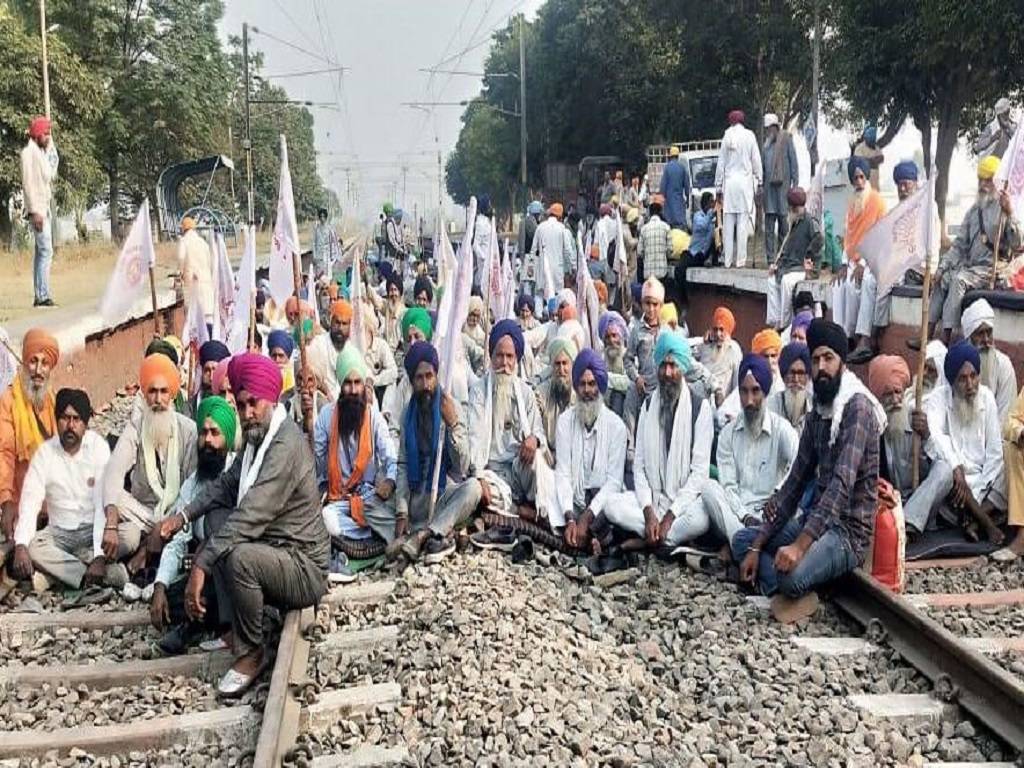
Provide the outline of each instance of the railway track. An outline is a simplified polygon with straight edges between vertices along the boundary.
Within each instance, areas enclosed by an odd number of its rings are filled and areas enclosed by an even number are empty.
[[[332,632],[326,629],[329,612],[390,601],[395,583],[389,580],[335,587],[320,604],[318,617],[312,608],[285,614],[271,672],[239,702],[228,703],[215,700],[214,683],[233,661],[227,650],[153,659],[152,643],[156,638],[146,608],[96,609],[0,614],[0,644],[7,650],[8,663],[0,668],[0,711],[7,713],[0,735],[0,762],[4,765],[55,764],[67,758],[85,758],[102,765],[249,765],[267,768],[280,765],[363,766],[400,763],[406,756],[405,751],[360,744],[345,752],[309,759],[295,744],[299,731],[308,736],[330,728],[339,717],[397,705],[402,688],[389,680],[363,685],[333,687],[308,679],[309,662],[319,653],[344,653],[356,656],[398,640],[394,627]],[[95,658],[62,663],[71,647],[89,642],[104,650]]]

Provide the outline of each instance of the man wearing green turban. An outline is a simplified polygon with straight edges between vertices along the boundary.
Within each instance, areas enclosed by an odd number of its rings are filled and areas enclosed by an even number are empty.
[[[184,593],[188,571],[184,563],[193,539],[200,545],[217,532],[231,513],[232,509],[215,509],[178,531],[162,548],[150,607],[151,621],[155,628],[166,631],[157,644],[166,654],[181,654],[205,633],[213,631],[222,636],[230,631],[232,614],[228,596],[217,592],[215,579],[207,579],[203,593],[206,603],[206,616],[199,622],[190,621],[184,611]],[[222,396],[210,396],[202,399],[197,409],[196,420],[198,432],[196,470],[183,482],[172,514],[178,514],[226,469],[234,460],[235,439],[238,434],[238,419],[235,410]],[[159,526],[155,526],[156,535],[151,536],[149,542],[153,547],[160,547]]]
[[[401,327],[404,346],[408,348],[417,341],[432,341],[432,321],[428,312],[425,308],[417,306],[406,309],[402,317]],[[410,338],[410,328],[414,329],[415,338]]]

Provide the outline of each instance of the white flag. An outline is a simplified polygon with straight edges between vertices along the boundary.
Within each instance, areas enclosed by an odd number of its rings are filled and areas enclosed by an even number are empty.
[[[181,336],[182,343],[189,352],[189,365],[192,372],[192,391],[188,392],[191,397],[198,389],[198,385],[201,378],[201,372],[197,372],[199,348],[210,339],[202,307],[199,302],[199,291],[193,291],[187,309],[185,323]]]
[[[444,296],[453,287],[457,268],[456,256],[446,228],[439,212],[438,228],[434,240],[434,255],[437,266],[439,279],[438,286],[438,292],[440,297],[439,310],[440,317],[440,306],[444,306]]]
[[[226,340],[231,326],[236,304],[236,294],[235,277],[229,261],[223,236],[218,231],[215,235],[215,250],[213,254],[215,258],[214,273],[215,308],[213,320],[213,331],[212,338],[222,341]]]
[[[11,344],[10,337],[4,329],[0,326],[0,392],[5,391],[13,381],[17,373],[18,368],[18,364],[14,355],[10,350]]]
[[[595,285],[587,264],[589,250],[578,247],[576,288],[577,292],[577,313],[579,321],[585,330],[588,346],[593,349],[601,349],[598,336],[599,304]]]
[[[863,237],[859,250],[877,281],[879,295],[885,294],[909,269],[920,269],[926,260],[926,255],[934,252],[939,241],[934,231],[937,225],[937,216],[933,213],[934,183],[932,179],[875,224]]]
[[[616,250],[616,256],[615,271],[619,277],[619,285],[625,285],[625,276],[628,271],[628,259],[623,235],[624,224],[620,213],[617,210],[615,214],[616,224],[616,232],[615,236]]]
[[[505,303],[502,279],[501,255],[499,251],[497,226],[493,216],[491,220],[491,230],[488,248],[488,253],[485,263],[485,272],[481,279],[481,288],[484,293],[487,312],[484,320],[487,327],[491,325],[490,317],[493,313],[495,322],[500,319],[499,315]]]
[[[818,163],[817,171],[811,180],[807,193],[807,197],[805,205],[805,211],[811,218],[816,220],[824,232],[824,213],[825,209],[824,194],[824,178],[826,165],[826,161],[823,160]]]
[[[286,140],[285,135],[280,135],[281,162],[277,214],[272,241],[269,274],[271,296],[278,307],[282,307],[295,290],[293,260],[296,254],[301,254],[289,166]]]
[[[357,246],[353,255],[353,262],[349,292],[349,297],[353,310],[353,318],[351,324],[349,338],[355,343],[361,354],[365,356],[367,349],[367,341],[363,319],[363,307],[364,309],[362,270],[362,246]]]
[[[247,346],[250,314],[256,291],[255,264],[256,260],[255,247],[255,226],[246,227],[245,243],[242,257],[236,277],[236,284],[234,290],[234,310],[226,343],[230,351],[234,354],[244,351]]]
[[[508,239],[507,237],[505,240],[505,251],[506,257],[502,265],[501,280],[503,295],[503,305],[501,308],[500,314],[496,314],[496,320],[511,318],[515,317],[516,288]]]
[[[1024,120],[1018,127],[1002,159],[994,179],[998,191],[1005,186],[1010,197],[1015,214],[1019,218],[1024,207]]]
[[[148,271],[156,262],[155,251],[152,238],[148,197],[140,207],[118,259],[100,304],[100,312],[107,326],[121,322],[144,292]]]
[[[454,370],[464,355],[461,337],[462,329],[468,315],[468,308],[473,276],[474,254],[472,243],[476,218],[476,198],[471,196],[467,211],[467,224],[457,257],[452,283],[444,293],[438,312],[438,327],[433,337],[439,353],[441,385],[446,391],[450,391]],[[448,238],[445,233],[442,243]]]

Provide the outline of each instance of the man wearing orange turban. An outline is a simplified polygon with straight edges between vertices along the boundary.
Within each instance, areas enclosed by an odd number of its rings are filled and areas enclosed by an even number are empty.
[[[714,392],[717,405],[721,405],[724,400],[733,390],[738,370],[743,354],[739,344],[733,339],[736,323],[733,313],[727,307],[721,306],[714,311],[710,328],[705,335],[704,343],[699,347],[697,359],[708,369],[715,387]]]
[[[51,373],[59,358],[59,347],[55,338],[43,329],[31,329],[24,335],[22,347],[22,364],[13,382],[0,397],[0,505],[2,528],[6,541],[12,541],[17,520],[21,489],[32,457],[39,446],[56,433],[55,405],[50,382]]]
[[[349,340],[354,312],[352,304],[344,299],[338,299],[331,304],[329,334],[316,334],[307,346],[307,357],[310,369],[324,384],[332,401],[337,399],[341,389],[336,370],[338,358]]]
[[[174,362],[166,354],[154,353],[144,358],[139,371],[141,406],[136,408],[113,450],[103,482],[103,498],[105,521],[100,546],[86,572],[86,581],[90,583],[104,582],[116,588],[123,586],[129,574],[144,566],[146,549],[142,541],[156,523],[173,512],[182,482],[195,471],[197,460],[197,429],[193,419],[174,411],[174,401],[180,390],[180,375]],[[130,490],[125,490],[124,479],[128,475]],[[119,561],[131,557],[126,567]]]

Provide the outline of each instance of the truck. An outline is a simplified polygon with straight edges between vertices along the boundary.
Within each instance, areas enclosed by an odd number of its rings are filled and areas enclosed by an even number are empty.
[[[647,165],[647,179],[648,189],[652,195],[658,192],[664,167],[670,158],[670,151],[673,146],[679,147],[681,157],[688,165],[691,182],[691,197],[689,204],[691,214],[700,209],[700,198],[705,191],[715,192],[715,178],[719,153],[721,144],[721,140],[701,140],[703,141],[675,142],[648,146],[646,151]]]

